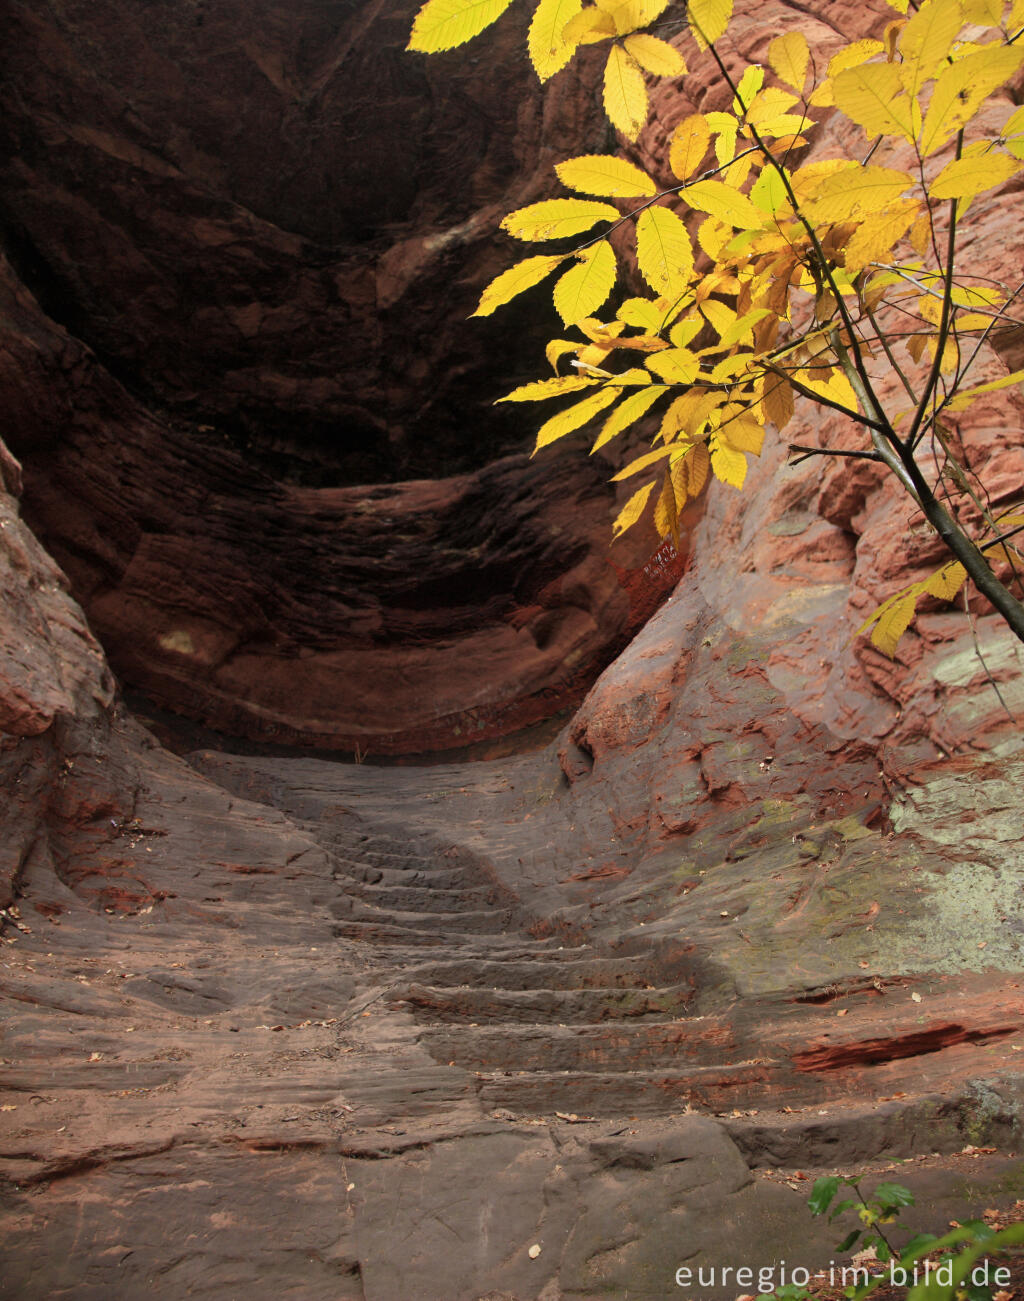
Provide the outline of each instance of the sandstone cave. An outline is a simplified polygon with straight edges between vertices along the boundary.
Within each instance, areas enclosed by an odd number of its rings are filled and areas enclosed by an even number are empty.
[[[995,615],[927,609],[893,662],[851,635],[870,609],[933,556],[897,489],[870,464],[786,463],[785,445],[767,445],[743,495],[712,489],[688,517],[678,549],[645,524],[608,545],[623,491],[609,458],[556,449],[534,458],[531,416],[493,399],[536,373],[552,326],[536,294],[485,320],[467,321],[483,286],[510,261],[501,215],[552,193],[552,165],[567,154],[615,149],[600,101],[600,63],[586,57],[541,88],[522,53],[530,6],[517,5],[480,45],[427,59],[404,51],[415,5],[388,0],[11,0],[0,68],[0,397],[0,769],[4,793],[0,845],[0,1201],[3,1298],[350,1301],[573,1301],[682,1297],[678,1267],[828,1262],[836,1234],[805,1211],[810,1182],[823,1172],[902,1173],[927,1229],[1024,1198],[1024,948],[1020,646]],[[891,20],[883,0],[737,0],[731,40],[751,63],[779,30],[801,30],[818,56]],[[1000,492],[1020,491],[1024,395],[1003,389],[961,433]],[[973,266],[1021,264],[1022,187],[1014,180],[975,201]],[[663,86],[634,155],[653,168],[667,128],[709,95],[711,65]],[[701,1301],[731,1301],[744,1288],[719,1281]],[[1013,339],[992,365],[1020,365]],[[1019,103],[1021,76],[998,93]]]

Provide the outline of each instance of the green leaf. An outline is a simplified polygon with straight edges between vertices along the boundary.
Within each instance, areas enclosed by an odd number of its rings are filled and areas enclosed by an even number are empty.
[[[915,1205],[914,1194],[907,1187],[894,1183],[881,1183],[875,1188],[872,1199],[886,1209]]]
[[[453,48],[465,43],[491,25],[511,4],[512,0],[427,0],[416,16],[407,49],[414,51],[433,53]]]
[[[835,1176],[825,1176],[818,1179],[813,1186],[808,1205],[812,1215],[817,1216],[824,1214],[828,1209],[840,1186],[840,1179]]]

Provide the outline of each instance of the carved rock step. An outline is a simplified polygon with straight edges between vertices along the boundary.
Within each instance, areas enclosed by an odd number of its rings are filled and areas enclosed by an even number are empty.
[[[591,946],[557,947],[523,960],[518,954],[502,960],[495,955],[490,961],[477,962],[455,959],[449,962],[432,962],[416,970],[411,976],[424,984],[439,987],[450,986],[513,990],[539,989],[572,991],[589,988],[626,989],[649,989],[665,980],[661,964],[651,955],[620,957],[599,957]]]
[[[693,991],[688,985],[669,987],[554,989],[537,987],[522,989],[492,989],[464,986],[433,987],[419,984],[411,984],[399,989],[392,1002],[409,1006],[421,1021],[455,1023],[463,1021],[544,1024],[595,1023],[628,1019],[649,1020],[684,1015]]]
[[[756,1062],[655,1071],[589,1072],[477,1072],[478,1097],[487,1110],[503,1108],[522,1115],[550,1115],[557,1111],[596,1116],[619,1116],[660,1115],[684,1111],[690,1106],[713,1112],[733,1108],[738,1087],[748,1101],[779,1087],[770,1080],[769,1068]]]
[[[402,868],[384,867],[349,859],[332,857],[334,879],[347,879],[373,885],[420,886],[442,889],[468,888],[466,872],[460,868],[437,868],[424,865]]]
[[[656,1022],[542,1026],[450,1026],[422,1031],[419,1042],[438,1060],[482,1071],[508,1070],[521,1072],[625,1072],[663,1067],[675,1070],[701,1066],[712,1055],[727,1060],[732,1047],[728,1033],[719,1027],[709,1027],[705,1021],[676,1020]]]
[[[483,935],[507,931],[511,921],[510,910],[472,910],[439,912],[409,911],[376,907],[372,904],[350,896],[331,904],[329,911],[334,915],[375,924],[403,927],[414,933]]]
[[[354,893],[358,898],[377,908],[408,913],[421,909],[432,913],[443,912],[459,913],[483,905],[504,905],[507,911],[508,901],[496,887],[472,886],[459,889],[436,888],[430,885],[371,885],[355,885]]]

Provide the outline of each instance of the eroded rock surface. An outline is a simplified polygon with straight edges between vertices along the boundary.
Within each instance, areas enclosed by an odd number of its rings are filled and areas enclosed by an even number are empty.
[[[336,177],[306,120],[335,142],[351,137],[350,58],[402,108],[407,76],[388,48],[394,9],[320,6],[308,49],[272,3],[241,45],[236,6],[165,5],[151,24],[109,5],[17,6],[9,64],[20,93],[2,129],[22,147],[0,177],[10,201],[0,374],[15,457],[0,447],[0,779],[3,783],[0,978],[0,1211],[6,1248],[0,1294],[27,1298],[292,1297],[374,1301],[548,1301],[676,1295],[675,1269],[827,1262],[835,1236],[806,1217],[803,1173],[914,1158],[899,1175],[920,1193],[919,1229],[1020,1196],[1024,1022],[1019,793],[1023,777],[1021,649],[989,615],[926,610],[892,664],[851,635],[874,604],[939,561],[934,544],[876,470],[784,464],[784,448],[767,448],[743,497],[716,487],[689,532],[686,557],[606,551],[613,501],[602,472],[571,455],[530,463],[513,437],[483,456],[449,445],[443,475],[402,479],[447,400],[427,381],[421,424],[408,382],[380,356],[335,356],[344,311],[408,359],[453,354],[403,333],[442,283],[460,312],[504,257],[473,227],[444,244],[437,230],[514,202],[496,129],[465,212],[431,172],[409,194],[392,188],[404,169],[343,173],[385,205],[356,266],[360,205],[339,201],[328,231],[318,200]],[[97,635],[125,680],[165,707],[243,737],[371,751],[369,764],[164,748],[120,705]],[[1000,504],[1017,499],[1021,477],[1021,398],[1014,391],[976,405],[955,432]],[[573,87],[527,104],[513,148],[518,196],[537,197],[552,141],[590,139],[591,108]],[[369,486],[343,446],[313,483],[323,446],[294,432],[305,411],[372,423],[391,384],[399,435],[367,441],[385,482]],[[556,741],[503,760],[376,768],[373,757],[450,749],[547,719],[591,689]],[[852,6],[749,5],[736,36],[748,54],[779,28],[799,23],[821,49],[865,20]],[[975,270],[1018,260],[1017,192],[976,200]],[[433,118],[434,148],[463,154],[496,104],[494,99]],[[704,69],[659,101],[654,133],[704,101]],[[249,104],[261,147],[227,148],[234,102]],[[720,1276],[696,1294],[726,1301],[745,1287]],[[810,445],[825,433],[810,415],[786,437]],[[461,95],[480,81],[469,61],[454,68]],[[293,188],[267,176],[295,164]],[[376,366],[354,397],[353,373]]]

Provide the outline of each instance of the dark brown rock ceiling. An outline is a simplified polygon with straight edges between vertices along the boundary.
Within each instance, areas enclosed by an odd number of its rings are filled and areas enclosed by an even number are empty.
[[[529,306],[495,321],[466,323],[481,287],[509,255],[493,232],[504,208],[550,184],[550,161],[565,138],[594,146],[605,133],[588,71],[542,95],[520,57],[521,24],[509,23],[483,70],[476,52],[431,61],[403,53],[408,15],[400,5],[199,5],[184,1],[125,12],[121,5],[16,5],[6,55],[7,110],[0,128],[4,322],[1,354],[11,447],[26,465],[26,513],[67,571],[123,682],[163,709],[255,741],[394,755],[464,747],[534,726],[571,705],[660,600],[680,566],[653,583],[639,572],[658,543],[648,532],[608,551],[614,496],[606,463],[565,456],[529,462],[530,415],[491,405],[508,382],[535,369],[547,323],[529,324]]]
[[[924,611],[891,663],[852,634],[878,600],[936,564],[937,548],[877,469],[785,465],[785,448],[768,444],[742,495],[716,484],[688,530],[686,556],[652,564],[649,534],[609,552],[609,470],[572,453],[528,460],[529,428],[496,423],[489,398],[537,366],[524,315],[464,325],[479,286],[508,259],[490,233],[498,212],[543,191],[553,155],[602,143],[589,72],[535,95],[517,61],[515,19],[486,50],[425,64],[403,55],[404,5],[176,0],[129,5],[36,0],[8,6],[0,171],[0,390],[6,447],[0,442],[0,1209],[5,1254],[0,1293],[21,1299],[331,1301],[664,1301],[680,1267],[827,1263],[837,1234],[806,1217],[807,1173],[858,1168],[891,1178],[891,1156],[920,1197],[913,1228],[936,1229],[1020,1194],[1024,1031],[1020,799],[1024,695],[1020,647],[986,612]],[[956,433],[998,503],[1020,499],[1024,398],[1009,389],[973,406]],[[752,57],[770,33],[799,25],[819,52],[879,21],[882,5],[742,0],[735,40]],[[967,253],[979,275],[1021,264],[1021,193],[1003,190],[975,201]],[[153,704],[232,736],[176,757],[125,706],[111,670]],[[702,62],[659,97],[641,155],[708,94],[709,68]],[[374,767],[373,758],[450,750],[477,739],[523,751],[488,761]],[[524,749],[522,733],[586,696],[554,741]],[[363,766],[282,752],[286,747],[371,750]],[[804,410],[791,433],[802,443],[843,433]],[[240,754],[244,739],[276,743],[276,754]],[[733,1280],[702,1295],[733,1301]]]

